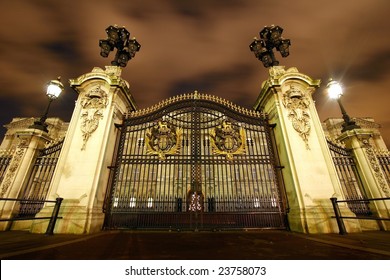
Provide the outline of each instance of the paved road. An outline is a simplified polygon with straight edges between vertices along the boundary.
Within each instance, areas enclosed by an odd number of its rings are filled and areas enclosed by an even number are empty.
[[[251,259],[276,260],[370,260],[390,260],[390,232],[341,236],[335,234],[331,235],[310,235],[298,234],[285,231],[269,231],[205,232],[175,232],[111,231],[88,236],[62,235],[47,236],[22,233],[12,235],[12,232],[0,234],[0,259],[46,260],[168,260],[247,260]]]

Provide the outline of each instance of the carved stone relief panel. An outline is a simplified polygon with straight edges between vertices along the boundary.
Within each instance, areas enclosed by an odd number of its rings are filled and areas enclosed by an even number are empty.
[[[29,139],[21,138],[20,137],[19,143],[15,151],[11,160],[1,187],[0,193],[0,197],[5,197],[5,196],[15,177],[23,157],[27,149],[29,143]]]
[[[89,92],[87,92],[81,101],[82,110],[81,115],[81,128],[83,141],[82,150],[85,150],[87,142],[91,136],[97,129],[99,125],[100,120],[103,118],[103,114],[104,110],[107,106],[108,102],[108,96],[106,92],[102,89],[100,85],[93,87]]]
[[[310,100],[304,92],[298,86],[294,84],[290,84],[288,90],[284,92],[282,98],[282,102],[284,106],[288,111],[288,115],[287,115],[290,120],[295,131],[297,131],[299,135],[303,140],[307,149],[310,150],[308,142],[311,130],[309,108]]]
[[[375,153],[371,145],[368,140],[363,140],[363,147],[368,159],[372,169],[373,169],[374,173],[374,175],[379,184],[379,186],[384,193],[388,196],[390,196],[390,192],[389,187],[381,171],[381,168]]]

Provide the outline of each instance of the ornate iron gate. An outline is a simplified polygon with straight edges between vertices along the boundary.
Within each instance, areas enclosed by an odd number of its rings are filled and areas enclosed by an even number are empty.
[[[329,141],[328,142],[328,146],[330,150],[337,172],[344,196],[346,200],[356,200],[367,199],[358,171],[355,164],[354,158],[350,154],[349,150],[339,146]],[[369,207],[368,202],[347,202],[348,206],[352,212],[353,212],[357,215],[371,215],[372,213]]]
[[[46,199],[49,189],[49,188],[63,143],[63,140],[57,143],[46,148],[41,150],[36,160],[32,170],[27,184],[19,198],[21,199],[34,200],[34,202],[21,202],[18,217],[34,217],[42,208]]]
[[[266,115],[241,108],[223,99],[195,92],[169,99],[149,109],[131,113],[122,125],[117,156],[112,171],[112,180],[106,199],[106,218],[105,227],[110,228],[175,228],[179,229],[254,228],[286,228],[286,209],[278,178],[278,169],[272,145],[270,128]]]

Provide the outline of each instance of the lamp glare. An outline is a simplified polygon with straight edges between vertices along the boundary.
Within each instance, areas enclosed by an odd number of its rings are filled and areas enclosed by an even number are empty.
[[[338,99],[342,94],[343,93],[342,88],[340,84],[336,82],[330,82],[328,85],[328,94],[331,99]]]

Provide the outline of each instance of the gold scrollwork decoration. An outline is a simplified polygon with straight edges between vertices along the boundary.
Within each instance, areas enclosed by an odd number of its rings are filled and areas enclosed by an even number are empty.
[[[158,121],[158,123],[151,128],[146,129],[146,134],[145,141],[147,153],[151,155],[158,155],[160,160],[165,160],[168,155],[174,155],[179,153],[181,146],[183,130],[180,128],[167,123],[166,121]]]
[[[227,160],[233,160],[234,155],[238,155],[245,154],[246,148],[246,134],[244,129],[233,125],[231,121],[225,119],[218,127],[211,129],[209,134],[212,148],[214,155],[225,155]]]

